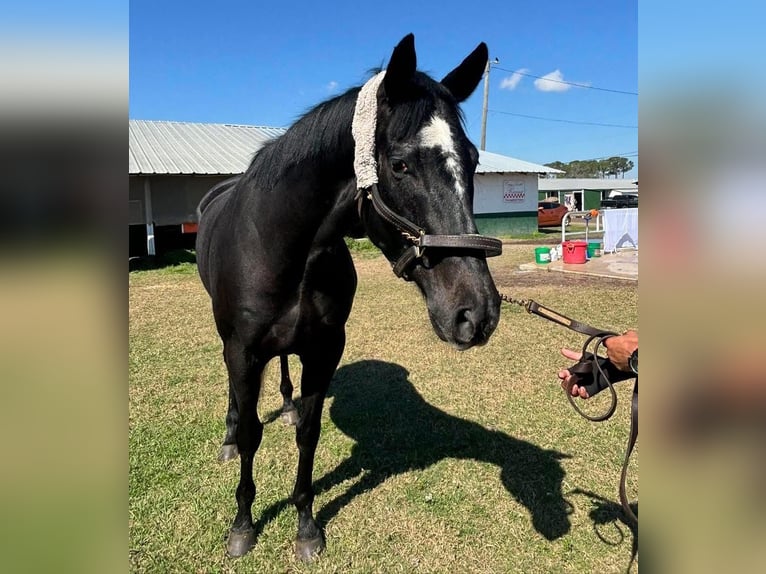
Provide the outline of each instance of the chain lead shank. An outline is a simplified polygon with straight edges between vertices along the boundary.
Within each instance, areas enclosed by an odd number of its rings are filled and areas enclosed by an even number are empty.
[[[524,308],[530,313],[529,306],[530,301],[525,299],[518,299],[514,298],[502,293],[498,292],[499,297],[500,296],[501,300],[507,303],[514,305],[518,305]]]

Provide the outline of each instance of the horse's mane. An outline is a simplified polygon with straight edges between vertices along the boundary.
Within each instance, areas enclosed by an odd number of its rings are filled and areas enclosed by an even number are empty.
[[[244,176],[245,180],[252,181],[259,187],[271,189],[289,169],[305,161],[321,162],[326,161],[332,162],[338,155],[338,151],[350,147],[349,151],[353,153],[353,141],[351,135],[351,124],[360,85],[339,95],[320,103],[301,116],[283,135],[266,143],[254,156]],[[434,110],[437,99],[446,100],[455,110],[462,125],[463,116],[452,95],[445,87],[422,72],[417,72],[412,79],[409,93],[406,98],[407,105],[396,106],[395,112],[389,115],[389,130],[399,138],[404,139],[411,138],[430,117]]]
[[[320,161],[334,151],[349,145],[348,141],[351,137],[350,129],[356,98],[359,88],[355,87],[340,95],[316,105],[301,117],[282,135],[266,143],[254,156],[244,177],[267,189],[273,187],[288,169],[307,160]]]

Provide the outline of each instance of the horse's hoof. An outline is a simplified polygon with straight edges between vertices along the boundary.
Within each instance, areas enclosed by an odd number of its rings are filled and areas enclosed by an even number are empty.
[[[292,410],[283,411],[280,416],[283,423],[288,426],[293,426],[297,425],[299,417],[297,409],[290,409]]]
[[[248,529],[250,530],[240,531],[231,530],[228,537],[227,546],[227,552],[229,556],[234,558],[243,556],[255,545],[255,533],[254,529]]]
[[[236,444],[223,444],[219,450],[218,459],[219,462],[225,462],[237,458],[239,452]]]
[[[310,539],[296,539],[295,548],[295,554],[298,559],[304,562],[310,562],[324,550],[326,545],[323,535],[321,533],[317,536]]]

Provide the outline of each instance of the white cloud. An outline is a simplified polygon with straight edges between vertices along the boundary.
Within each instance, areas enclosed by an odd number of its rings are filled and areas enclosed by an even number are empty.
[[[522,73],[523,74],[528,72],[529,70],[525,68],[517,71],[512,74],[512,75],[505,78],[501,81],[500,86],[501,89],[514,90],[517,86],[523,77]]]
[[[560,70],[557,69],[535,80],[534,83],[535,87],[540,91],[549,92],[561,92],[569,90],[572,86],[570,84],[560,83],[564,80],[563,75]]]
[[[338,82],[336,81],[330,81],[326,86],[327,93],[328,92],[334,92],[338,87]]]

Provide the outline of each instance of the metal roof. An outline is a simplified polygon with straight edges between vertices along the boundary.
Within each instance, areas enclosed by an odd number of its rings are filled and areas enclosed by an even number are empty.
[[[276,128],[240,125],[138,120],[129,120],[129,175],[233,175],[242,173],[247,169],[254,153],[267,141],[283,134],[287,128]],[[480,151],[477,173],[540,173],[553,174],[562,172],[549,167],[485,151]]]
[[[535,173],[539,174],[543,173],[550,174],[563,173],[562,171],[543,165],[537,164],[506,156],[481,150],[479,152],[479,164],[476,171],[478,173]]]
[[[542,178],[538,181],[538,191],[568,191],[591,190],[629,190],[638,191],[637,181],[632,179],[609,179],[587,178],[558,178],[554,179]]]
[[[143,174],[226,175],[243,173],[247,169],[254,153],[266,142],[284,133],[286,128],[278,128],[224,124],[217,124],[159,121],[129,120],[129,175]]]

